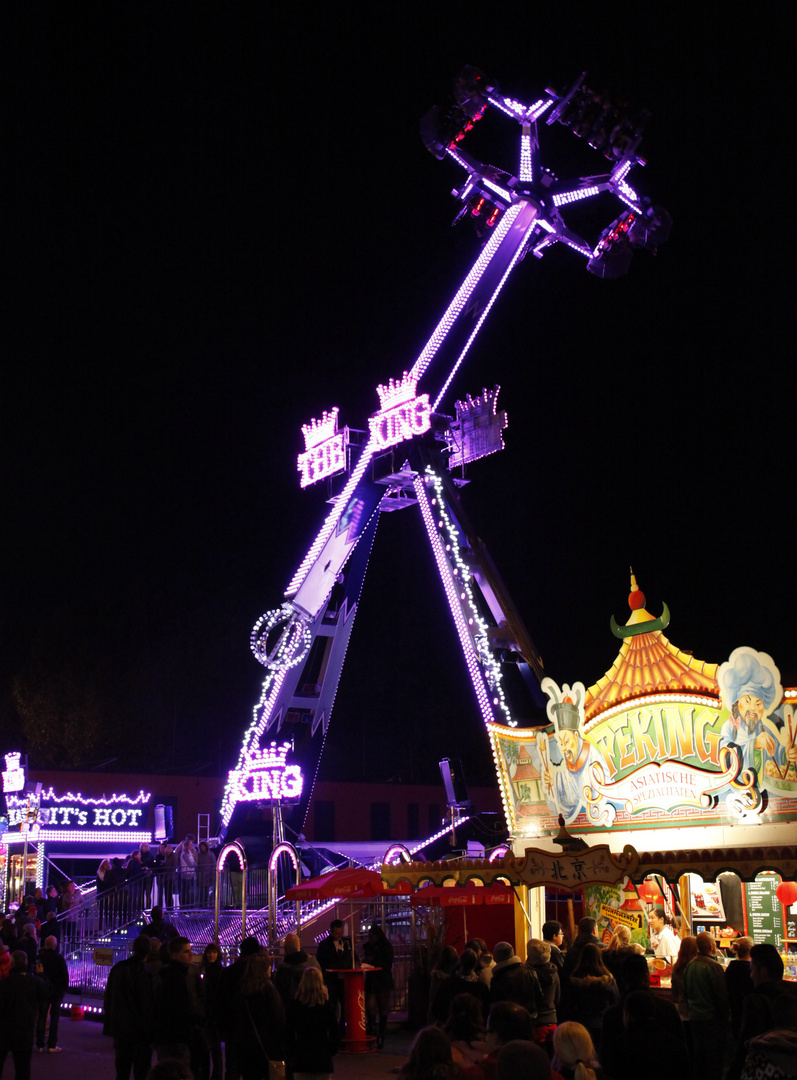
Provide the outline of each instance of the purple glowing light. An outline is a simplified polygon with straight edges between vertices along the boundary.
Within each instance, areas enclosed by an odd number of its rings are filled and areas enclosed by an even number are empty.
[[[490,250],[494,242],[496,248],[505,239],[511,228],[515,228],[515,251],[494,291],[484,307],[465,345],[437,397],[433,406],[433,411],[437,411],[441,401],[500,292],[510,273],[525,250],[526,242],[536,226],[537,209],[528,202],[522,202],[508,210],[495,233],[484,250],[483,255],[488,253],[491,260],[494,252]],[[486,268],[486,262],[480,273]]]

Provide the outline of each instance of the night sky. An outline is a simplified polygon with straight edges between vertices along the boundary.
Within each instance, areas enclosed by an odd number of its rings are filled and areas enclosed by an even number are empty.
[[[719,663],[742,643],[772,654],[786,685],[797,685],[791,498],[794,376],[789,165],[793,106],[788,5],[763,5],[754,24],[725,5],[553,5],[544,11],[486,4],[53,6],[4,13],[8,85],[4,244],[7,272],[3,365],[2,751],[22,746],[14,684],[108,719],[85,761],[120,768],[227,770],[258,697],[261,670],[248,652],[248,633],[259,614],[276,606],[326,513],[324,484],[301,492],[295,465],[303,424],[337,404],[341,423],[362,429],[378,406],[375,385],[410,367],[477,254],[480,241],[467,223],[451,230],[459,171],[424,151],[417,124],[465,63],[476,64],[505,91],[528,101],[548,84],[563,89],[578,73],[652,113],[633,183],[674,216],[672,236],[656,257],[639,252],[626,279],[601,282],[564,246],[520,264],[501,295],[444,404],[498,383],[509,418],[505,451],[470,466],[462,501],[505,579],[551,677],[596,682],[620,650],[608,621],[626,622],[630,564],[655,616],[668,603],[670,641],[700,658]],[[416,511],[382,516],[321,770],[322,777],[435,779],[440,755],[463,756],[470,783],[493,780],[489,752]],[[540,126],[554,172],[584,152],[585,173],[604,171],[603,159],[563,129]],[[515,170],[516,128],[494,115],[503,162]],[[584,229],[591,241],[622,208],[609,198]]]

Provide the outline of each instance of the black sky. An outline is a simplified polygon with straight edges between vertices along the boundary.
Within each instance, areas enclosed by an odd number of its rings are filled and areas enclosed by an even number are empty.
[[[6,200],[7,323],[3,385],[5,579],[1,590],[4,748],[20,744],[9,687],[33,656],[109,672],[129,711],[117,765],[228,767],[258,694],[260,674],[248,651],[248,633],[258,614],[275,606],[325,514],[323,490],[300,491],[295,466],[303,422],[338,404],[341,422],[361,428],[378,405],[375,385],[409,368],[479,250],[469,226],[449,227],[457,206],[447,193],[460,177],[423,150],[417,123],[464,63],[477,64],[506,90],[524,97],[588,70],[590,86],[610,87],[653,115],[643,144],[650,163],[633,180],[675,218],[672,236],[656,258],[639,254],[627,279],[602,283],[565,248],[519,266],[502,294],[456,383],[457,396],[499,383],[509,418],[505,452],[473,465],[464,503],[500,569],[553,678],[591,684],[607,670],[619,649],[608,618],[625,621],[630,563],[654,613],[671,608],[670,640],[701,658],[720,663],[739,644],[773,654],[785,685],[797,685],[791,523],[793,354],[789,134],[793,111],[787,6],[768,6],[754,22],[723,5],[575,5],[502,10],[493,4],[312,5],[189,5],[42,7],[5,15],[9,104]],[[426,776],[442,753],[465,755],[472,778],[491,778],[487,750],[416,518],[408,511],[381,521],[321,775]],[[571,134],[542,127],[566,155]],[[514,169],[515,131],[506,126],[506,163]]]

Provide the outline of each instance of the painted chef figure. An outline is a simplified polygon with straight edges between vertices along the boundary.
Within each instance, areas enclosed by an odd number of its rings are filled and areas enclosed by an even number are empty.
[[[541,684],[544,691],[549,697],[547,712],[553,723],[562,760],[558,763],[551,761],[547,748],[547,736],[540,736],[538,750],[542,767],[541,771],[547,800],[569,824],[586,806],[587,792],[590,787],[590,766],[601,759],[595,748],[582,737],[583,712],[585,692],[584,683],[575,683],[572,688],[565,683],[561,691],[551,678],[545,678]]]
[[[768,715],[780,704],[783,693],[778,670],[770,656],[745,647],[735,649],[727,662],[721,665],[717,676],[723,703],[732,713],[721,730],[721,745],[731,745],[739,750],[741,770],[755,769],[760,789],[766,787],[766,763],[771,759],[781,768],[787,760],[797,759],[797,753],[792,747],[788,754],[781,741],[780,732]]]

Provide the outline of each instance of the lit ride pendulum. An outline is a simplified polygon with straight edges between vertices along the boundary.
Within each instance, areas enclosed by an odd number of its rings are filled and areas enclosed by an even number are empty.
[[[455,81],[452,105],[433,108],[420,123],[423,141],[436,158],[450,157],[465,171],[465,182],[455,194],[461,203],[458,217],[471,217],[481,228],[486,243],[411,369],[377,387],[380,406],[359,443],[355,432],[338,426],[337,407],[303,427],[306,449],[298,458],[301,487],[339,475],[343,485],[313,543],[290,582],[282,606],[260,617],[249,640],[256,659],[267,669],[262,694],[225,789],[220,832],[225,835],[239,803],[298,804],[301,822],[306,815],[380,512],[419,506],[484,723],[516,725],[502,686],[502,663],[515,665],[538,702],[541,661],[487,553],[465,519],[450,472],[503,447],[506,413],[497,411],[498,388],[456,402],[454,417],[439,411],[453,379],[512,269],[530,252],[539,258],[554,243],[564,243],[587,259],[587,269],[601,277],[616,277],[627,270],[635,248],[653,250],[668,237],[671,218],[628,184],[629,173],[643,161],[637,155],[642,125],[585,87],[584,74],[562,95],[548,89],[529,106],[502,94],[475,68],[465,68]],[[543,118],[572,128],[612,162],[606,174],[561,181],[542,165],[538,125]],[[521,126],[516,174],[480,163],[461,145],[468,132],[492,109]],[[606,192],[615,195],[625,208],[592,244],[568,227],[563,216],[570,205]]]

